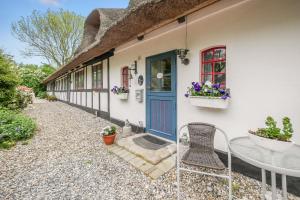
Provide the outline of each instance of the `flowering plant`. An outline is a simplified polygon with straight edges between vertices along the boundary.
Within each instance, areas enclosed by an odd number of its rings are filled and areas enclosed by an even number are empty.
[[[103,128],[101,132],[101,135],[104,136],[114,135],[116,132],[116,127],[114,126],[107,126]]]
[[[120,87],[114,86],[111,90],[111,92],[114,94],[118,94],[116,95],[123,93],[129,93],[129,90],[128,89],[124,87]]]
[[[186,97],[193,96],[198,96],[215,97],[219,97],[225,100],[228,98],[230,98],[229,89],[221,88],[221,86],[218,82],[218,84],[212,84],[211,82],[207,81],[204,83],[192,82],[192,87],[188,87],[188,90],[186,94],[185,95]]]

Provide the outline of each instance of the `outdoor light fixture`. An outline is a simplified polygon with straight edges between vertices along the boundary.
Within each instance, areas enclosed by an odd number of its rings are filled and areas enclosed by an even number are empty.
[[[176,53],[181,60],[182,64],[187,65],[189,64],[189,60],[190,59],[186,58],[186,56],[189,50],[187,49],[178,49],[177,48]]]
[[[134,71],[135,76],[138,72],[137,71],[137,61],[135,60],[133,64],[130,66],[132,67],[127,70]],[[132,80],[132,76],[130,72],[130,77]]]
[[[182,16],[184,17],[181,17],[177,19],[178,23],[180,23],[180,24],[185,22],[185,48],[179,49],[176,50],[176,53],[181,60],[182,64],[187,65],[189,64],[189,60],[190,59],[186,58],[187,54],[189,51],[189,49],[187,47],[187,39],[188,35],[187,28],[187,16]]]

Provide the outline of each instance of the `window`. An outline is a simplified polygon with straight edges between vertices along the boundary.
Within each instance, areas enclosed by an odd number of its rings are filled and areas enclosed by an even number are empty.
[[[103,86],[103,66],[101,62],[100,64],[98,64],[94,66],[92,66],[92,88],[95,89],[101,89]]]
[[[75,72],[75,89],[83,89],[84,87],[84,70],[80,70],[82,71]]]
[[[128,82],[129,70],[128,66],[126,66],[122,68],[121,71],[121,77],[122,83],[121,81],[122,87],[123,87],[128,89],[129,85]]]
[[[201,80],[204,82],[209,81],[213,83],[220,83],[221,87],[225,87],[226,83],[226,47],[224,46],[219,46],[217,47],[211,48],[204,51],[202,51],[201,72]]]

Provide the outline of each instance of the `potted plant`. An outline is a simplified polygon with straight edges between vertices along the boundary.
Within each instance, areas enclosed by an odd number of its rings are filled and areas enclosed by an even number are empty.
[[[114,143],[115,138],[116,134],[116,127],[114,126],[108,126],[104,128],[103,127],[101,134],[103,138],[103,140],[106,145],[110,145]]]
[[[129,91],[128,89],[124,87],[120,87],[114,86],[111,90],[112,93],[116,95],[117,95],[118,98],[122,100],[127,100],[128,98]]]
[[[289,118],[288,117],[284,117],[282,121],[283,125],[282,131],[281,129],[277,127],[277,122],[270,116],[268,116],[265,122],[266,126],[265,128],[259,128],[255,131],[249,130],[249,136],[250,138],[255,144],[260,146],[264,148],[271,149],[269,150],[280,152],[284,151],[292,146],[293,144],[290,139],[291,139],[293,131],[292,124]]]
[[[212,84],[211,82],[207,81],[204,83],[192,82],[192,87],[188,87],[188,92],[184,95],[189,98],[191,104],[195,106],[204,107],[217,108],[224,109],[228,107],[230,95],[229,93],[229,89],[222,88],[220,84]]]

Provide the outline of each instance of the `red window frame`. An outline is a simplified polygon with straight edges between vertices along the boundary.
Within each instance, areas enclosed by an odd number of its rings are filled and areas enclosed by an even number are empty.
[[[222,84],[221,82],[221,87],[226,87],[226,50],[226,46],[214,46],[216,47],[209,48],[201,51],[201,74],[200,72],[201,81],[204,81],[204,76],[209,75],[211,76],[212,83],[215,83],[215,75],[222,74],[224,74],[225,76],[225,80]],[[220,62],[225,62],[225,67],[224,72],[215,72],[215,64]],[[224,58],[215,58],[215,51],[219,49],[223,49],[225,50],[225,54]],[[205,56],[204,58],[205,53],[210,52],[208,51],[212,51],[213,52],[212,57],[213,58],[207,61],[204,60]],[[212,68],[213,69],[209,72],[205,72],[204,69],[204,65],[206,64],[211,64]]]
[[[127,90],[129,86],[129,68],[130,67],[126,66],[121,69],[121,73],[122,87],[126,88]]]

